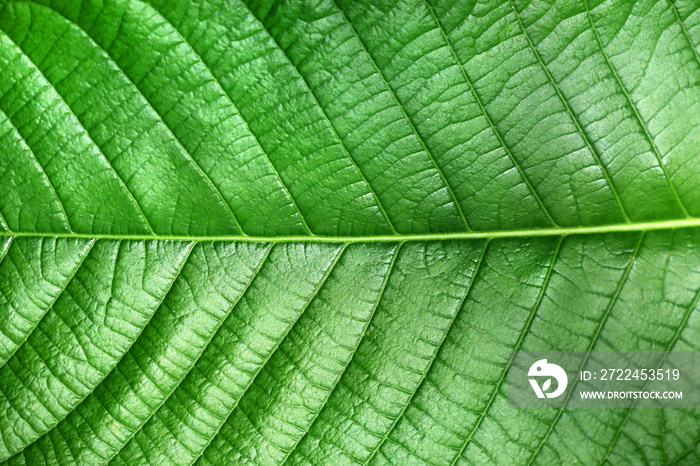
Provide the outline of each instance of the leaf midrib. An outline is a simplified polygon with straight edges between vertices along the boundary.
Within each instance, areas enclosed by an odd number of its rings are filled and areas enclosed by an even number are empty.
[[[327,242],[334,243],[359,243],[451,240],[559,236],[624,232],[636,232],[700,227],[700,218],[687,218],[687,219],[588,226],[529,229],[499,230],[445,233],[351,236],[320,236],[316,235],[300,236],[254,236],[232,235],[202,236],[174,235],[126,235],[104,234],[36,232],[0,231],[0,237],[61,238],[121,240],[149,240],[172,241],[205,242],[233,241],[241,242],[290,243],[306,242],[311,243]]]

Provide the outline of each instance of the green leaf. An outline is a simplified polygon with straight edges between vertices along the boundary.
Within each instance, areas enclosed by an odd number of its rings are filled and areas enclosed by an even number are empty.
[[[700,4],[695,0],[401,0],[288,0],[0,0],[0,460],[10,464],[561,464],[700,464],[700,413],[699,409],[515,410],[506,401],[505,373],[513,351],[700,351]]]

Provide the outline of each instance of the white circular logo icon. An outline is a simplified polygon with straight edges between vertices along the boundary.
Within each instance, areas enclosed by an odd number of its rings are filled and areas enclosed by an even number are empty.
[[[534,391],[538,398],[555,398],[561,395],[566,389],[568,382],[568,378],[566,373],[559,365],[548,363],[546,359],[541,359],[532,364],[528,372],[529,377],[544,378],[544,383],[540,386],[537,380],[530,378],[529,381]],[[552,379],[555,379],[557,383],[556,390],[549,392],[552,384]]]

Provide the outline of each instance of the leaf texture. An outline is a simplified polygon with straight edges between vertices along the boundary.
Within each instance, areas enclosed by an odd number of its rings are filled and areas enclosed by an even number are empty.
[[[5,464],[435,464],[700,464],[700,413],[697,409],[515,410],[506,401],[505,377],[512,351],[699,351],[700,341],[700,4],[695,0],[389,0],[380,2],[337,0],[0,0],[0,460]]]

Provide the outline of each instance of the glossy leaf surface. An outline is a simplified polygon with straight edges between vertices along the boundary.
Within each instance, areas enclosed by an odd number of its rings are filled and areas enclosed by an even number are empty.
[[[288,1],[252,0],[0,0],[0,459],[10,464],[603,464],[697,464],[700,460],[700,413],[696,410],[514,410],[506,401],[505,373],[512,351],[700,351],[700,4],[695,0],[524,1],[520,0]]]

